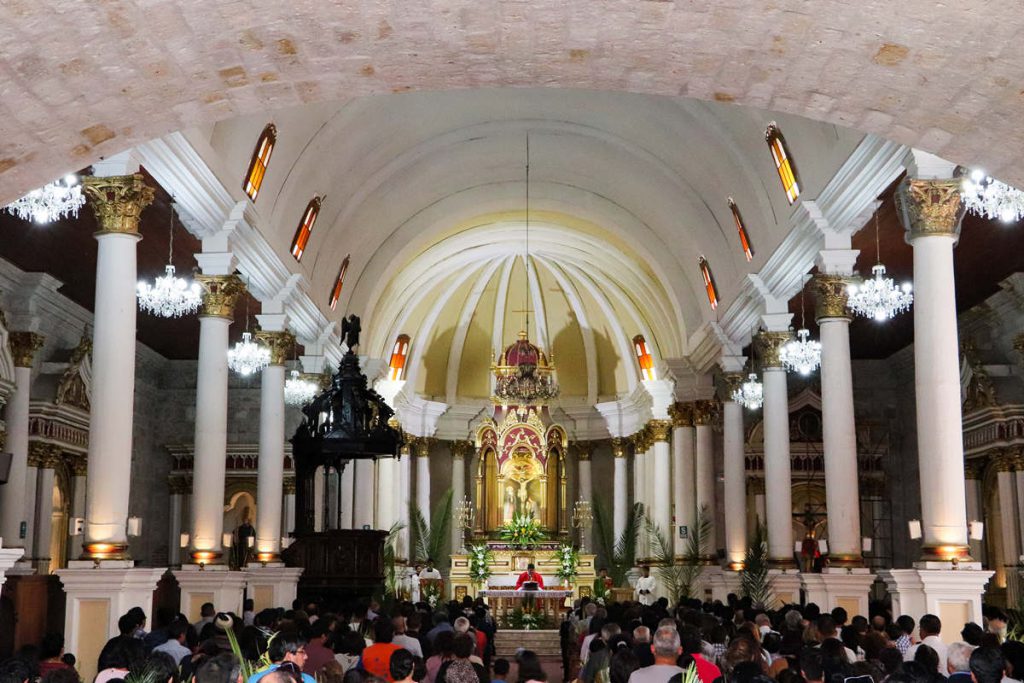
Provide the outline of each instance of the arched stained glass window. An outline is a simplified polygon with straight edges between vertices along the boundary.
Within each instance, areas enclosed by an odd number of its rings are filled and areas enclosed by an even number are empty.
[[[395,342],[389,363],[388,379],[394,381],[400,380],[404,378],[407,357],[409,348],[410,339],[408,335],[402,334],[397,337]]]
[[[341,265],[339,271],[336,281],[332,289],[330,296],[329,304],[332,311],[335,310],[343,288],[345,276],[349,265],[350,257],[346,256]]]
[[[276,142],[277,129],[272,123],[265,127],[259,138],[243,183],[243,188],[248,197],[255,202],[265,176],[271,155]]]
[[[765,137],[768,144],[779,176],[789,203],[793,205],[800,193],[800,188],[794,164],[791,156],[788,151],[784,138],[776,123],[771,121],[766,130]]]
[[[297,261],[300,261],[306,249],[309,240],[321,206],[321,197],[315,196],[309,203],[306,208],[295,234],[291,248],[291,252]]]

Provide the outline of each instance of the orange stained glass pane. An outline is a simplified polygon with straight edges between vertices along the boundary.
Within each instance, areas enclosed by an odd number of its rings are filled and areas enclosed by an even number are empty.
[[[345,277],[349,263],[350,256],[346,256],[342,263],[335,283],[331,292],[329,304],[332,311],[336,308],[343,286]]]
[[[264,129],[258,141],[248,168],[243,185],[244,191],[251,200],[255,201],[262,184],[276,140],[276,127],[272,124],[268,124]]]
[[[766,140],[769,145],[776,168],[788,200],[790,204],[796,201],[800,193],[800,189],[791,157],[788,152],[784,139],[776,124],[772,122],[766,130]]]
[[[653,360],[645,339],[642,335],[636,335],[633,339],[633,343],[635,352],[642,375],[645,380],[652,380],[656,379]]]
[[[749,239],[738,208],[731,196],[728,201],[740,239],[741,247],[748,262],[752,261],[753,254]]]
[[[395,381],[402,379],[406,363],[409,344],[409,339],[408,335],[401,334],[396,340],[390,360],[389,365],[389,379]]]
[[[699,259],[699,264],[707,296],[712,309],[717,309],[718,303],[718,296],[717,291],[709,265],[705,258],[702,255]]]
[[[306,248],[319,212],[321,201],[320,197],[314,197],[307,206],[296,232],[291,249],[291,253],[297,260],[301,260]]]

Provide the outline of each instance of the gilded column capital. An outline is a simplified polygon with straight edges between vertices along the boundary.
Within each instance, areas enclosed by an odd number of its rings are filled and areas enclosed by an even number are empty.
[[[6,430],[0,430],[0,451],[2,451],[6,448],[7,434]]]
[[[283,480],[283,493],[286,495],[295,495],[296,491],[296,482],[294,478],[288,478]]]
[[[401,456],[407,456],[411,457],[413,450],[413,439],[406,437],[402,442],[400,446],[399,452]]]
[[[957,179],[922,179],[906,178],[900,183],[895,196],[897,208],[903,226],[907,232],[907,241],[912,242],[915,238],[931,236],[945,236],[958,237],[965,208],[961,195],[961,181]]]
[[[578,461],[583,462],[587,462],[591,460],[595,444],[591,441],[578,441],[574,443]]]
[[[474,446],[472,442],[467,440],[454,440],[450,445],[452,457],[455,459],[462,459],[473,452]]]
[[[716,402],[709,400],[700,400],[694,402],[693,417],[694,426],[706,426],[711,424],[716,412]]]
[[[851,317],[847,310],[848,291],[847,293],[848,282],[843,276],[819,273],[812,279],[812,287],[816,299],[815,316],[816,321],[828,318],[850,320]]]
[[[71,462],[71,468],[74,477],[87,477],[88,461],[86,455],[82,455],[74,458]]]
[[[964,467],[965,479],[970,480],[981,480],[984,468],[984,464],[980,461],[976,459],[965,461]]]
[[[671,432],[673,424],[672,420],[658,419],[660,420],[652,420],[647,423],[648,430],[652,444],[658,442],[668,442]]]
[[[294,335],[287,331],[261,331],[255,333],[255,339],[268,347],[271,353],[271,358],[270,365],[284,365],[289,355],[294,350],[295,339]]]
[[[672,419],[674,427],[693,427],[693,406],[691,403],[675,402],[669,409],[669,413]]]
[[[726,393],[725,401],[733,401],[733,397],[736,392],[741,389],[743,383],[748,377],[742,373],[724,373],[722,377]]]
[[[8,340],[15,367],[25,367],[30,368],[33,364],[35,354],[43,345],[46,338],[42,335],[34,332],[20,331],[13,331],[9,333]]]
[[[52,469],[56,468],[60,460],[60,450],[58,446],[44,442],[38,441],[30,441],[28,452],[28,465],[34,467],[41,469]]]
[[[191,493],[191,486],[189,481],[184,477],[173,477],[168,480],[169,493],[172,495],[187,495]]]
[[[246,287],[240,278],[236,275],[204,275],[200,274],[195,277],[203,291],[203,303],[202,310],[200,315],[225,318],[229,320],[233,320],[233,312],[239,298],[246,293]]]
[[[633,443],[635,453],[645,453],[650,447],[649,439],[650,439],[646,424],[642,429],[634,434],[630,437]]]
[[[1013,453],[1006,449],[1002,449],[991,458],[993,464],[997,472],[1012,472],[1016,471],[1016,459]]]
[[[628,451],[628,445],[626,440],[620,437],[615,437],[611,439],[613,458],[626,458]]]
[[[748,490],[750,495],[765,495],[765,480],[758,478],[748,479]]]
[[[431,437],[415,437],[412,441],[413,447],[413,451],[416,457],[428,457],[430,453],[430,448],[435,440]]]
[[[141,173],[132,175],[103,177],[87,176],[83,178],[82,187],[99,224],[98,234],[121,234],[138,235],[139,220],[142,212],[154,199],[154,189],[146,184]]]
[[[764,368],[781,368],[783,364],[780,357],[781,348],[792,339],[792,332],[788,331],[761,331],[756,338],[756,342],[761,350],[761,354]]]

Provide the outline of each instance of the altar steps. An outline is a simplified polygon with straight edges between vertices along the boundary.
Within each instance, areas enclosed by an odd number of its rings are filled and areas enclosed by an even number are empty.
[[[533,651],[540,657],[561,657],[559,630],[521,630],[501,629],[496,632],[495,645],[497,656],[513,660],[517,650],[521,648]]]

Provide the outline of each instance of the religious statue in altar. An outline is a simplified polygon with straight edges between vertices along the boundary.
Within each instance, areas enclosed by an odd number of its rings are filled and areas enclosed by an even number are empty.
[[[525,332],[520,332],[518,339],[503,350],[500,358],[492,367],[495,382],[493,415],[484,420],[477,431],[475,445],[479,456],[475,480],[476,527],[473,531],[477,539],[493,539],[503,526],[518,518],[529,518],[537,521],[551,541],[568,536],[569,522],[567,515],[566,469],[565,456],[568,444],[566,431],[551,418],[548,403],[559,395],[553,365],[543,350],[529,341]]]

